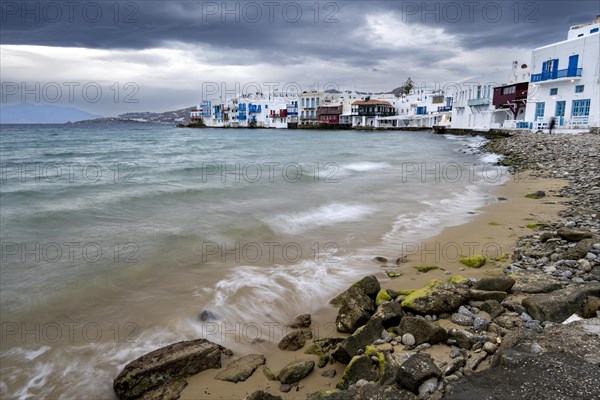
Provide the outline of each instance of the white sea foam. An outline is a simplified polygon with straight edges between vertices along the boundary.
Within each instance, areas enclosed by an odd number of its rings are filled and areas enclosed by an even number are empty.
[[[341,223],[358,221],[375,212],[375,207],[359,204],[332,203],[303,212],[279,215],[268,221],[273,230],[279,233],[296,234],[320,227],[329,226]]]
[[[367,161],[363,162],[358,162],[346,164],[341,165],[340,168],[357,172],[365,172],[383,169],[392,167],[389,163],[383,162],[370,162]]]

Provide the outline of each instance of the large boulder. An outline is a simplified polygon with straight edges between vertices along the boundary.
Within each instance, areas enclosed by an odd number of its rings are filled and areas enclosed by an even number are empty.
[[[580,241],[566,251],[563,258],[569,260],[578,260],[586,257],[587,253],[591,249],[593,242],[591,239],[586,239]]]
[[[301,349],[305,344],[307,339],[312,339],[312,333],[309,329],[305,329],[291,332],[284,336],[278,344],[278,349],[286,351],[295,351]]]
[[[561,399],[586,400],[598,398],[600,391],[600,374],[597,367],[587,363],[578,356],[568,353],[545,353],[538,356],[530,357],[515,357],[514,361],[510,366],[504,365],[497,366],[469,376],[455,385],[443,398],[447,400],[471,400],[494,399],[526,400],[537,399]]]
[[[292,384],[297,382],[309,375],[312,370],[313,370],[315,365],[314,361],[307,359],[293,361],[280,370],[277,376],[278,380],[283,384]]]
[[[476,282],[473,288],[477,290],[490,291],[495,291],[508,292],[513,286],[517,282],[512,277],[508,276],[496,276],[492,277],[485,277]]]
[[[376,318],[372,318],[362,327],[356,330],[353,334],[342,341],[337,348],[333,351],[332,356],[336,361],[346,364],[356,355],[359,349],[363,349],[381,337],[382,332],[384,329],[383,325],[380,319]]]
[[[388,302],[379,305],[373,317],[381,320],[383,325],[386,329],[391,327],[398,326],[404,314],[404,313],[400,304],[394,301]]]
[[[342,301],[342,306],[339,311],[336,320],[336,328],[339,332],[346,333],[352,333],[359,327],[365,324],[369,319],[375,310],[375,302],[360,288],[356,286],[352,286],[345,292],[345,295]]]
[[[560,237],[568,241],[573,242],[577,242],[584,239],[588,238],[592,238],[592,233],[588,230],[580,229],[576,229],[563,227],[559,228],[557,232]]]
[[[198,339],[190,341],[179,342],[153,351],[127,364],[113,382],[113,388],[116,395],[119,399],[139,399],[151,392],[179,381],[183,378],[196,374],[207,369],[221,368],[221,356],[227,350],[221,346],[204,339]],[[183,390],[184,385],[176,385]]]
[[[592,282],[582,286],[570,287],[550,293],[533,295],[522,300],[522,304],[526,309],[528,314],[535,319],[541,321],[562,322],[575,313],[582,314],[585,303],[589,296],[600,297],[600,282]]]
[[[446,330],[439,325],[422,317],[403,317],[398,328],[398,332],[401,336],[408,333],[412,334],[415,339],[415,345],[426,343],[435,344],[446,340],[447,335]]]
[[[527,293],[531,294],[551,292],[563,288],[564,283],[552,277],[542,273],[535,272],[533,273],[525,273],[515,274],[516,282],[512,289],[512,293]]]
[[[250,354],[232,361],[228,366],[215,377],[215,379],[232,382],[236,383],[248,379],[259,366],[265,364],[266,360],[265,355],[255,354]]]
[[[396,380],[399,386],[415,393],[418,393],[419,386],[425,381],[430,378],[435,377],[437,378],[441,376],[441,372],[428,354],[421,353],[417,353],[404,362],[399,369]]]
[[[378,366],[374,364],[369,356],[363,354],[363,355],[353,357],[350,362],[346,367],[340,380],[336,387],[339,389],[346,389],[351,385],[362,379],[374,382],[379,380],[379,371]]]
[[[301,314],[295,317],[293,321],[289,324],[288,323],[287,327],[295,329],[304,328],[309,328],[312,322],[311,315],[312,314],[306,313],[305,314]]]
[[[331,300],[330,303],[334,305],[338,305],[345,304],[348,297],[353,297],[352,293],[350,293],[350,289],[354,288],[359,290],[368,296],[374,301],[381,287],[379,282],[375,276],[371,275],[364,278],[358,281],[351,285],[349,289],[341,293]]]
[[[404,298],[401,304],[402,307],[420,314],[438,314],[451,312],[457,309],[465,300],[464,293],[464,289],[453,283],[441,282],[437,280],[432,280],[424,287],[413,292]]]

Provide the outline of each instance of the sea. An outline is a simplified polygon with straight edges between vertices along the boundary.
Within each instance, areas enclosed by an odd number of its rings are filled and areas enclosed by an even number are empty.
[[[183,129],[157,124],[2,125],[0,131],[0,229],[1,243],[0,294],[1,304],[0,397],[8,399],[71,399],[94,398],[113,399],[112,380],[128,362],[156,348],[178,341],[203,337],[240,351],[257,339],[276,341],[283,325],[299,313],[318,313],[332,298],[355,280],[373,273],[383,282],[389,277],[373,257],[384,256],[392,261],[448,227],[469,222],[482,206],[496,202],[493,189],[507,180],[506,170],[494,165],[499,157],[481,152],[483,137],[442,135],[431,132],[234,129]]]

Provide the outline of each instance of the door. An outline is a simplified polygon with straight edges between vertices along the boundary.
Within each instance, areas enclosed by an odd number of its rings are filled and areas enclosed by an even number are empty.
[[[573,55],[569,57],[568,73],[568,77],[577,76],[577,71],[578,61],[579,55]]]

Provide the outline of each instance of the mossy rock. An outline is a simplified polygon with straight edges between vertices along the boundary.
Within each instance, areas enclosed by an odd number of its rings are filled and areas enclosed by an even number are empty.
[[[454,275],[447,279],[447,282],[452,283],[460,284],[464,284],[468,282],[468,278],[466,278],[460,275]]]
[[[399,272],[391,270],[386,270],[386,273],[389,278],[396,278],[402,276],[403,274]]]
[[[328,364],[329,360],[329,354],[325,354],[325,353],[320,355],[317,364],[318,368],[322,368],[326,366]]]
[[[469,257],[461,257],[459,261],[460,261],[460,263],[471,268],[479,268],[485,265],[486,261],[487,261],[486,257],[480,254],[475,254]]]
[[[401,307],[411,307],[414,300],[421,297],[431,294],[441,283],[439,280],[431,280],[423,287],[419,289],[413,291],[407,295],[401,303]]]
[[[539,228],[539,225],[537,224],[529,224],[525,226],[530,229],[535,229]]]
[[[388,293],[386,290],[380,290],[377,295],[376,298],[376,305],[392,300],[392,298]]]
[[[340,392],[340,390],[336,388],[332,388],[334,389],[324,389],[317,392],[311,393],[307,395],[306,399],[309,400],[321,400],[328,397],[333,394],[336,393]]]
[[[497,222],[493,221],[491,222],[489,222],[488,225],[493,226],[501,226],[501,224]]]
[[[313,343],[303,352],[306,354],[312,354],[318,356],[320,356],[325,353],[324,352],[322,348],[319,344]]]
[[[439,267],[434,265],[421,265],[413,267],[418,271],[424,273],[426,273],[433,270],[439,269]]]
[[[398,291],[398,294],[404,296],[410,295],[412,293],[416,291],[413,289],[402,289]]]
[[[504,253],[494,259],[498,262],[503,262],[508,261],[510,256],[506,253]]]

